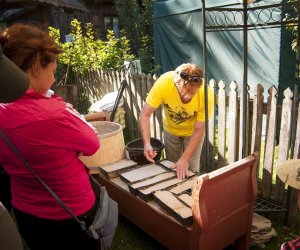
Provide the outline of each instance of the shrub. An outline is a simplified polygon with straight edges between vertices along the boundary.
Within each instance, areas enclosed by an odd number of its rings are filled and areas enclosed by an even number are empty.
[[[50,26],[49,29],[49,34],[55,38],[56,42],[60,45],[64,52],[58,57],[58,62],[63,65],[63,69],[70,68],[77,73],[84,74],[89,70],[108,69],[118,69],[123,65],[125,60],[133,60],[134,56],[130,52],[129,40],[124,36],[117,38],[112,30],[108,31],[107,41],[96,39],[93,25],[90,23],[85,24],[85,30],[83,30],[81,24],[77,19],[72,19],[70,26],[71,30],[70,35],[71,41],[62,43],[60,40],[60,30]]]

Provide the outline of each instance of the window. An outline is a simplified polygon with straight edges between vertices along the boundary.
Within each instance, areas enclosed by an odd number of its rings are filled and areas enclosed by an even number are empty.
[[[104,25],[105,33],[109,28],[109,30],[113,30],[116,36],[120,35],[119,34],[120,29],[119,26],[119,18],[114,16],[109,16],[111,17],[106,16],[105,18],[104,16]]]

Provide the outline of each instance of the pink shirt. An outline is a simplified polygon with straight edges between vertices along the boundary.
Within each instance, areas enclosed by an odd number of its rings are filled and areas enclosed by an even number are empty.
[[[31,166],[37,173],[54,191],[76,215],[80,215],[88,211],[93,205],[96,200],[89,181],[89,176],[84,165],[78,158],[78,153],[83,152],[84,155],[91,155],[95,153],[99,147],[99,142],[96,133],[92,127],[81,119],[72,108],[55,95],[50,98],[45,97],[29,89],[24,96],[15,102],[8,104],[0,104],[0,127],[15,146]],[[11,178],[12,203],[15,208],[25,213],[31,214],[38,217],[52,219],[61,219],[70,218],[70,216],[57,202],[24,165],[9,147],[5,141],[0,136],[0,163]]]

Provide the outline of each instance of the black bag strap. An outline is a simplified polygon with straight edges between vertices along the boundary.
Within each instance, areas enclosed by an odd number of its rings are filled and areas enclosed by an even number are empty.
[[[99,186],[101,186],[101,184],[96,180],[98,179],[96,179],[91,175],[89,175],[91,181],[92,181]]]
[[[44,187],[53,197],[75,220],[80,224],[81,228],[89,234],[89,232],[87,229],[84,221],[80,221],[78,218],[70,209],[56,194],[38,175],[36,172],[24,158],[21,154],[12,143],[5,134],[1,128],[0,129],[0,134],[7,143],[9,146],[13,151],[30,171],[39,181]]]

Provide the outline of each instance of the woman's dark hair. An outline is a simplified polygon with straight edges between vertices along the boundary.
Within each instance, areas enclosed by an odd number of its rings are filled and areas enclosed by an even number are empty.
[[[58,54],[62,53],[61,48],[57,45],[52,37],[45,31],[38,27],[33,25],[17,23],[2,31],[0,31],[0,43],[2,47],[4,54],[20,68],[24,71],[32,67],[33,63],[39,62],[42,67],[46,67],[50,62],[53,62]]]

